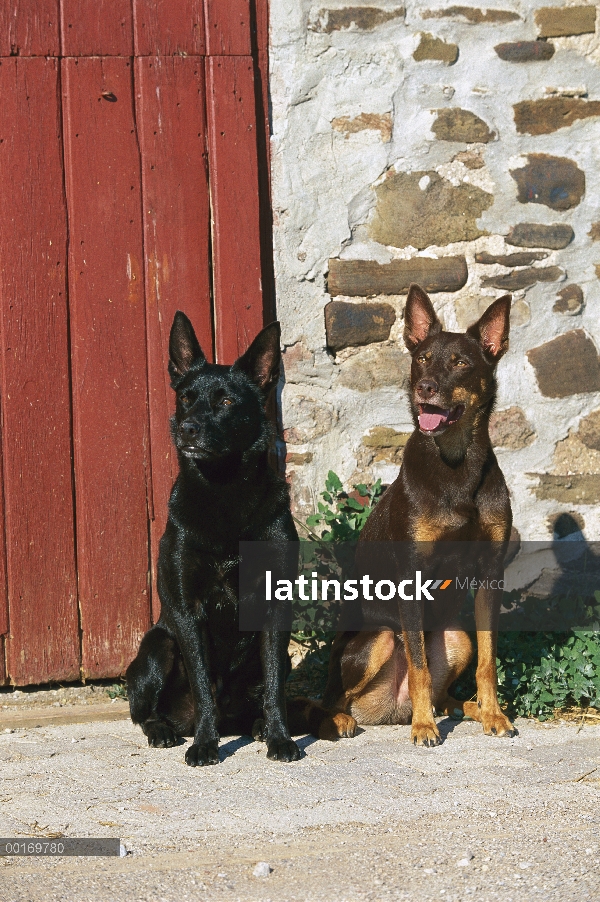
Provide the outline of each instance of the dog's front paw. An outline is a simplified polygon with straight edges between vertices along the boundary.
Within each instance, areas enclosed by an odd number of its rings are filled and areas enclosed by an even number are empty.
[[[272,760],[276,760],[285,762],[289,762],[299,760],[301,756],[301,751],[295,742],[291,739],[280,739],[268,741],[267,749],[267,757]]]
[[[350,738],[355,736],[357,727],[357,722],[352,716],[339,712],[325,719],[322,723],[319,729],[319,738],[323,740],[335,741],[341,738]]]
[[[491,714],[481,714],[481,721],[485,735],[494,735],[500,737],[504,737],[511,738],[518,735],[518,731],[506,716],[500,710]]]
[[[218,746],[218,741],[215,740],[199,744],[193,743],[187,750],[185,754],[185,763],[193,767],[200,766],[213,765],[219,763]]]
[[[415,746],[435,747],[441,744],[441,738],[438,729],[434,722],[430,724],[421,724],[412,722],[411,740]]]
[[[178,742],[178,737],[169,725],[163,722],[157,721],[143,725],[143,730],[148,739],[148,743],[150,747],[159,748],[169,748],[175,746]]]

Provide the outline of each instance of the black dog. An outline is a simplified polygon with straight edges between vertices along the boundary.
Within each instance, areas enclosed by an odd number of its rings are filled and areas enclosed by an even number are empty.
[[[272,627],[261,632],[240,633],[238,617],[238,562],[240,541],[274,541],[293,550],[297,535],[290,510],[287,485],[266,463],[271,429],[264,408],[268,395],[279,379],[281,331],[277,322],[266,327],[233,366],[208,364],[187,317],[178,311],[171,328],[169,373],[177,398],[172,433],[181,468],[170,498],[167,528],[161,540],[158,567],[158,587],[162,612],[158,623],[143,637],[138,655],[126,671],[132,721],[140,724],[152,747],[171,747],[183,736],[194,736],[185,756],[186,764],[197,766],[217,763],[219,734],[251,734],[266,741],[268,758],[289,762],[301,757],[288,729],[284,684],[290,668],[288,653],[289,633]]]

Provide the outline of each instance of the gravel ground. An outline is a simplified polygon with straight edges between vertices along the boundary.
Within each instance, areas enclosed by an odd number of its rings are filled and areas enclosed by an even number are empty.
[[[438,721],[445,743],[436,749],[415,749],[409,744],[409,727],[368,728],[354,739],[332,744],[305,737],[299,741],[305,753],[300,762],[285,765],[267,761],[264,746],[245,738],[223,739],[219,766],[193,770],[183,763],[185,744],[168,750],[149,750],[140,730],[127,721],[23,727],[0,734],[0,835],[5,837],[120,836],[128,854],[121,858],[0,858],[0,897],[8,902],[120,902],[206,900],[332,900],[531,900],[597,900],[600,896],[600,726],[518,721],[519,736],[511,740],[485,737],[476,723]],[[252,875],[261,860],[270,866],[269,877]]]

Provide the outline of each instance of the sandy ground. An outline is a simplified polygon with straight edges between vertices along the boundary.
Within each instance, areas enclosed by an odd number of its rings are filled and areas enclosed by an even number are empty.
[[[600,726],[518,721],[519,736],[511,740],[483,736],[477,723],[438,721],[445,743],[436,749],[414,749],[409,742],[409,727],[366,728],[357,738],[333,744],[302,737],[303,759],[290,765],[268,761],[263,745],[244,738],[227,738],[221,741],[221,764],[196,770],[184,765],[185,744],[168,750],[150,750],[140,730],[124,719],[36,725],[43,709],[32,707],[28,710],[0,709],[0,835],[4,837],[119,837],[128,853],[122,858],[0,858],[0,897],[8,902],[53,900],[119,902],[206,900],[387,900],[597,900],[600,896]],[[270,876],[258,877],[252,873],[260,860],[269,863]],[[126,716],[123,701],[108,702],[117,717]],[[90,718],[89,708],[71,708],[71,718]],[[6,727],[6,719],[19,713],[21,721]],[[53,712],[60,721],[66,707]]]

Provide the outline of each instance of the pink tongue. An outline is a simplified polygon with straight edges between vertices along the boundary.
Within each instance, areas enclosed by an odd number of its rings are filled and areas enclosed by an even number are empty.
[[[430,432],[438,428],[442,422],[447,422],[449,415],[449,411],[440,410],[435,412],[421,412],[419,416],[419,425],[422,430]]]

